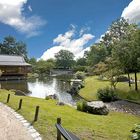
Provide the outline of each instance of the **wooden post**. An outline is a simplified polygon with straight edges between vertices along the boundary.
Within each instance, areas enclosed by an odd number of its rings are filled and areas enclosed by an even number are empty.
[[[19,106],[18,110],[20,110],[22,106],[22,100],[21,98],[19,102]]]
[[[7,104],[9,102],[10,98],[10,94],[8,94],[7,100]]]
[[[59,130],[57,128],[57,140],[61,140],[61,134]],[[61,118],[57,118],[57,124],[61,125]]]
[[[34,119],[34,121],[37,121],[38,119],[39,107],[40,106],[36,106],[35,114]]]

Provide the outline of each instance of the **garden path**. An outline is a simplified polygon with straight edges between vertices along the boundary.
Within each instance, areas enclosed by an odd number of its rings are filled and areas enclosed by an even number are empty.
[[[23,125],[15,116],[4,104],[0,103],[0,140],[33,140],[32,136],[29,133]]]

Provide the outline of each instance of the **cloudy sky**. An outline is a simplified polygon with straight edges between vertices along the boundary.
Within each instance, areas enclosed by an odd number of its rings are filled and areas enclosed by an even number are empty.
[[[77,59],[83,55],[85,50],[89,50],[89,46],[93,44],[99,40],[100,36],[104,34],[111,23],[116,19],[122,17],[129,19],[129,23],[140,23],[140,0],[43,0],[0,0],[0,41],[2,41],[5,36],[10,35],[14,36],[17,40],[21,40],[26,42],[30,58],[31,57],[41,58],[45,60],[54,57],[55,53],[62,49],[66,49],[74,53]]]

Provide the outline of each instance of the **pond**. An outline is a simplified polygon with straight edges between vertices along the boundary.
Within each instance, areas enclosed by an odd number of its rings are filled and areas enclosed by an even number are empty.
[[[44,98],[49,95],[53,95],[56,94],[60,102],[63,102],[67,104],[75,105],[76,101],[75,102],[75,97],[73,97],[66,91],[70,89],[70,81],[69,83],[70,77],[68,77],[68,78],[64,76],[65,77],[49,77],[36,79],[24,80],[5,81],[0,81],[1,88],[10,90],[11,89],[21,90],[22,91],[27,94],[27,96],[37,97],[40,98]]]

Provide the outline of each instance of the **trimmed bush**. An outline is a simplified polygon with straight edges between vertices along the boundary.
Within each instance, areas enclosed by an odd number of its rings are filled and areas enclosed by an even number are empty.
[[[134,129],[131,130],[132,134],[132,139],[135,140],[140,140],[140,124],[136,124],[134,128]]]
[[[86,74],[84,72],[78,71],[78,73],[77,71],[75,75],[77,79],[85,80],[84,79]]]
[[[85,100],[81,100],[77,102],[77,110],[84,112],[87,112],[87,102]]]
[[[107,87],[103,89],[99,89],[97,92],[98,99],[104,102],[109,102],[118,100],[118,97],[114,90],[108,87]]]

